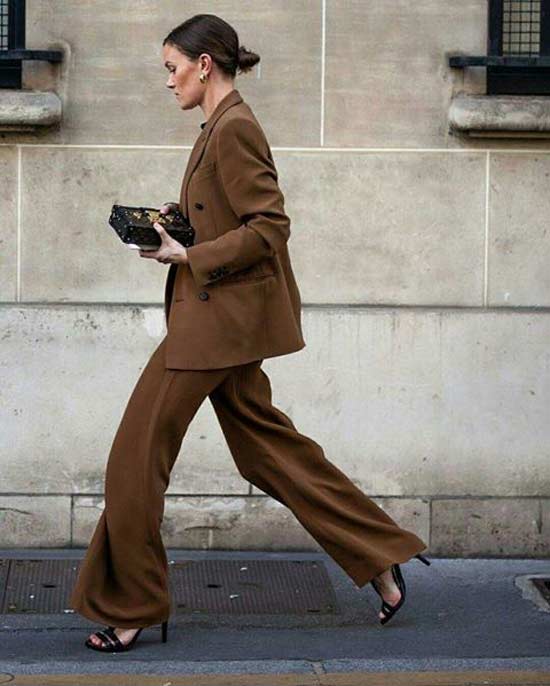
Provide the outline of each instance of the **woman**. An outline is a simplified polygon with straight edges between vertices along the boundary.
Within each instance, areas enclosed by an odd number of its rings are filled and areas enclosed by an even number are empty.
[[[405,585],[398,563],[416,557],[429,564],[419,553],[427,547],[415,534],[401,528],[326,458],[320,445],[298,431],[288,416],[272,405],[270,381],[261,367],[263,359],[302,350],[301,303],[286,245],[291,231],[271,152],[260,124],[233,84],[237,68],[246,73],[260,57],[240,46],[235,29],[213,14],[199,14],[173,29],[163,42],[163,61],[169,72],[167,85],[184,111],[199,105],[207,118],[188,160],[178,205],[196,231],[194,244],[186,249],[155,223],[163,244],[155,251],[139,250],[142,257],[170,264],[165,295],[167,334],[152,355],[135,386],[114,439],[106,469],[104,508],[82,564],[71,598],[71,607],[86,617],[108,626],[88,636],[87,647],[112,652],[131,649],[143,627],[161,623],[165,642],[170,608],[167,559],[160,532],[170,474],[190,420],[208,395],[242,477],[285,505],[360,588],[370,581],[383,602],[378,618],[385,624],[405,599]],[[166,203],[162,212],[174,211],[178,203]]]

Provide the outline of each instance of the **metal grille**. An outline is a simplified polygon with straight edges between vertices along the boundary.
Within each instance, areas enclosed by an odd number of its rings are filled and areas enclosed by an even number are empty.
[[[75,584],[79,561],[67,559],[15,559],[2,561],[3,565],[9,565],[9,570],[5,575],[5,584],[1,613],[52,613],[73,612],[67,605],[71,588]]]
[[[63,52],[58,50],[25,49],[26,35],[25,19],[26,13],[25,0],[0,0],[0,88],[22,89],[22,63],[26,60],[39,60],[53,62],[62,62]]]
[[[502,35],[502,55],[515,55],[536,56],[540,55],[540,28],[541,6],[540,0],[503,0]]]
[[[336,596],[324,563],[315,561],[257,560],[213,560],[169,562],[169,585],[175,614],[201,613],[214,614],[335,614],[338,608]],[[75,612],[68,605],[71,591],[76,581],[81,561],[73,559],[53,559],[0,559],[0,614],[50,614]]]
[[[513,94],[522,95],[550,95],[550,0],[488,0],[488,28],[487,55],[468,55],[456,54],[448,56],[450,67],[487,66],[487,95]]]
[[[180,614],[197,613],[226,614],[331,614],[337,612],[337,602],[334,590],[324,564],[316,561],[256,560],[214,560],[176,562],[170,566],[175,611]]]
[[[0,50],[7,50],[9,46],[8,43],[8,0],[0,0]]]

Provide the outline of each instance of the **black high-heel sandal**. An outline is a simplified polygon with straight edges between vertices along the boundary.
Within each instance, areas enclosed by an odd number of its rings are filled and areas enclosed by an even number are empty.
[[[88,638],[84,644],[88,647],[103,652],[107,652],[111,653],[127,651],[133,647],[137,639],[144,627],[139,628],[131,640],[127,643],[123,643],[114,631],[115,626],[109,626],[105,629],[96,631],[95,635],[103,641],[106,645],[96,645]],[[162,642],[167,643],[168,620],[165,620],[162,624]]]
[[[396,563],[391,566],[391,570],[393,578],[400,591],[401,596],[398,602],[394,605],[389,604],[383,597],[375,578],[371,580],[371,584],[382,600],[382,604],[380,610],[384,615],[384,617],[380,618],[380,623],[383,624],[387,623],[400,608],[404,603],[406,595],[406,584],[399,565]],[[426,565],[430,565],[432,563],[420,553],[414,556]]]
[[[398,563],[394,563],[391,567],[391,572],[394,580],[400,591],[401,596],[398,602],[394,605],[389,604],[383,597],[376,579],[375,577],[370,582],[376,592],[382,600],[382,604],[380,610],[384,616],[378,620],[383,624],[387,623],[400,608],[404,603],[406,595],[406,585]]]

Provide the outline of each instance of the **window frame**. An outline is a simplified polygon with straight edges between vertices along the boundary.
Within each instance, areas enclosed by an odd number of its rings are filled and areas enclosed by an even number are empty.
[[[37,60],[53,62],[61,62],[63,58],[63,51],[53,50],[29,50],[25,49],[26,35],[26,13],[25,0],[0,0],[3,5],[7,6],[8,16],[7,48],[0,48],[0,88],[13,89],[22,89],[22,63],[26,60]]]
[[[487,95],[550,95],[550,0],[540,0],[540,48],[537,54],[503,54],[504,18],[504,0],[488,0],[488,23],[487,56],[475,56],[460,54],[449,55],[449,66],[461,68],[476,66],[486,66],[487,83],[486,88]]]

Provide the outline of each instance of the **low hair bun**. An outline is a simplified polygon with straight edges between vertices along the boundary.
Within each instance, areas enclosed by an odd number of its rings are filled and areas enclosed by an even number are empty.
[[[244,46],[240,45],[238,49],[238,60],[237,65],[241,73],[246,72],[252,69],[260,60],[260,56],[254,52],[247,50]]]
[[[234,78],[238,71],[247,72],[260,61],[259,55],[240,44],[239,37],[234,28],[220,17],[213,14],[205,13],[194,15],[170,31],[163,41],[163,46],[169,44],[173,46],[192,61],[197,61],[203,52],[208,54],[224,74]]]

